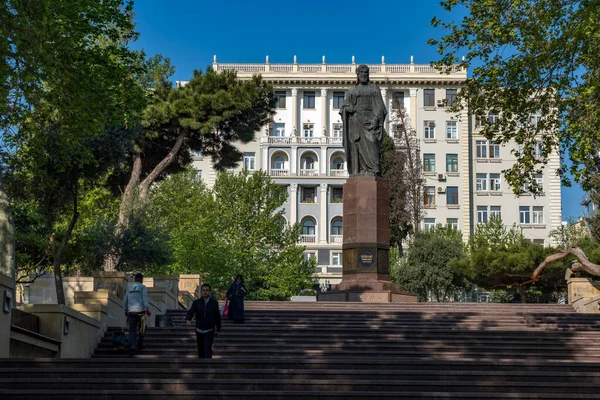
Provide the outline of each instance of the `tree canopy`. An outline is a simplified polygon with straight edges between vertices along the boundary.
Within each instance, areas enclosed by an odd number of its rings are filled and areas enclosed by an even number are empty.
[[[226,290],[235,275],[239,273],[243,275],[249,290],[249,298],[267,300],[287,300],[292,296],[312,287],[312,277],[315,265],[303,257],[304,247],[297,245],[300,231],[298,225],[286,226],[282,207],[288,198],[285,189],[273,183],[266,173],[258,171],[251,174],[245,171],[238,174],[224,172],[219,175],[213,189],[209,190],[203,184],[196,181],[194,171],[189,171],[173,175],[159,183],[151,192],[150,202],[147,207],[153,222],[168,233],[170,245],[173,251],[173,262],[159,271],[171,273],[198,273],[218,290]]]
[[[440,3],[449,12],[467,10],[461,21],[446,21],[437,17],[432,20],[433,26],[443,28],[446,32],[440,40],[431,39],[430,44],[435,45],[442,57],[436,64],[443,69],[458,63],[472,70],[463,89],[459,92],[453,112],[468,106],[471,113],[483,120],[490,113],[499,114],[494,124],[484,124],[482,132],[488,138],[498,143],[514,141],[522,147],[514,153],[518,161],[505,172],[506,180],[518,191],[524,184],[532,187],[533,191],[542,190],[535,185],[534,175],[540,172],[551,152],[560,149],[569,154],[572,164],[568,166],[564,159],[560,169],[564,184],[570,184],[565,172],[569,171],[586,189],[590,187],[590,177],[598,172],[600,143],[600,19],[600,3],[586,0],[445,0]]]

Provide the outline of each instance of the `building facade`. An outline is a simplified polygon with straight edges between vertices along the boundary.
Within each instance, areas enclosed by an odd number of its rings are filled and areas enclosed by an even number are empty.
[[[430,65],[410,64],[385,64],[383,57],[381,64],[369,64],[370,80],[379,86],[386,106],[391,110],[385,123],[387,133],[394,122],[393,104],[403,106],[410,123],[419,139],[425,183],[424,196],[425,217],[421,226],[426,229],[442,225],[457,227],[466,241],[477,223],[485,222],[493,215],[500,215],[507,226],[519,225],[526,237],[537,243],[548,245],[548,232],[561,224],[560,179],[550,172],[538,175],[539,183],[543,185],[543,194],[535,197],[528,195],[515,196],[503,177],[502,171],[514,163],[513,146],[497,145],[481,136],[475,122],[469,125],[467,113],[451,114],[446,111],[467,78],[467,71],[456,66],[443,75]],[[284,216],[289,224],[298,223],[302,226],[301,243],[306,246],[306,257],[315,257],[318,265],[316,275],[322,284],[338,284],[342,275],[343,207],[343,185],[348,177],[342,143],[342,122],[339,113],[347,89],[356,83],[354,57],[351,64],[327,64],[324,57],[320,64],[279,64],[249,64],[219,64],[215,58],[212,68],[217,71],[236,70],[239,79],[248,79],[255,73],[273,85],[278,102],[271,124],[264,127],[252,143],[238,145],[245,157],[239,168],[268,171],[275,183],[285,187],[289,194]],[[194,164],[199,176],[209,186],[214,184],[216,174],[207,157],[195,156]],[[559,166],[559,154],[551,154],[546,171],[556,171]]]

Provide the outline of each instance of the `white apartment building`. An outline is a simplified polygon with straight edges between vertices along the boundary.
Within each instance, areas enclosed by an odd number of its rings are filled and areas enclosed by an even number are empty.
[[[559,154],[551,154],[546,173],[538,175],[545,194],[535,197],[528,195],[515,196],[503,177],[502,171],[516,161],[510,146],[498,146],[479,135],[475,122],[469,127],[467,114],[454,115],[446,112],[445,105],[452,102],[466,79],[467,71],[454,66],[449,74],[441,74],[428,64],[405,64],[385,64],[383,57],[381,64],[369,64],[370,80],[379,86],[384,100],[390,111],[394,98],[404,105],[412,127],[419,138],[425,180],[424,201],[426,215],[422,223],[424,228],[451,225],[460,229],[466,241],[477,223],[486,221],[494,214],[500,215],[507,226],[519,225],[526,237],[537,243],[548,244],[548,232],[561,224],[561,203],[560,180],[554,173],[559,167]],[[306,247],[306,257],[316,257],[318,265],[316,275],[321,283],[340,283],[342,270],[343,211],[343,188],[347,175],[341,135],[342,123],[339,113],[346,90],[356,83],[354,56],[350,64],[327,64],[324,56],[321,64],[302,64],[295,62],[288,64],[270,64],[267,59],[264,64],[218,63],[215,56],[213,67],[216,71],[236,70],[239,79],[248,79],[254,74],[259,74],[274,87],[278,105],[271,124],[258,132],[255,141],[239,146],[245,157],[239,168],[268,171],[274,182],[285,187],[289,194],[284,216],[290,224],[298,222],[302,227],[301,241]],[[209,186],[213,185],[216,177],[209,158],[196,156],[193,163],[200,177]],[[389,114],[385,130],[390,131]]]

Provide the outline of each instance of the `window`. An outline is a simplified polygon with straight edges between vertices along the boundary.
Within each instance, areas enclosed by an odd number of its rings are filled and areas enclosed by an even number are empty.
[[[284,91],[275,91],[275,96],[277,101],[276,104],[276,108],[278,108],[282,109],[286,108],[286,92]]]
[[[336,124],[333,124],[333,128],[332,137],[337,138],[342,138],[342,124]]]
[[[435,105],[435,90],[433,89],[424,89],[424,106],[427,107],[434,107]]]
[[[313,137],[314,129],[314,124],[310,123],[306,123],[304,124],[303,125],[303,137]]]
[[[499,117],[499,114],[495,113],[490,113],[487,119],[489,124],[491,125],[496,123]]]
[[[331,191],[331,203],[335,203],[338,204],[343,202],[343,188],[339,187],[333,187]]]
[[[392,104],[392,108],[393,110],[397,110],[404,109],[405,105],[404,104],[404,92],[395,92],[393,93]]]
[[[343,265],[342,253],[340,252],[335,252],[333,253],[332,254],[332,265],[339,266]]]
[[[428,186],[424,187],[424,205],[427,206],[435,206],[435,189],[437,189],[433,186]]]
[[[248,153],[244,153],[244,157],[243,161],[244,169],[249,170],[254,170],[256,169],[255,162],[255,153],[253,152],[246,152]]]
[[[283,123],[274,123],[274,127],[271,133],[271,136],[280,137],[284,137],[285,135],[285,124]]]
[[[495,191],[497,192],[501,191],[501,185],[500,174],[498,173],[490,173],[490,191]]]
[[[449,107],[455,106],[456,104],[457,89],[446,89],[446,105]]]
[[[424,159],[423,168],[425,172],[435,172],[436,168],[435,167],[435,154],[424,154]]]
[[[335,109],[339,109],[343,106],[344,102],[344,92],[333,92],[333,108]]]
[[[337,170],[344,170],[345,168],[345,162],[343,158],[341,157],[337,157],[333,159],[332,164],[332,169]]]
[[[476,176],[476,191],[487,191],[487,174],[483,173],[477,173]]]
[[[303,94],[303,108],[306,109],[314,109],[315,107],[315,92],[313,91],[304,91]]]
[[[434,230],[435,228],[435,218],[424,218],[424,230],[427,231]]]
[[[341,219],[337,219],[332,223],[331,234],[334,235],[343,235],[343,222]]]
[[[543,225],[544,223],[543,206],[533,206],[532,209],[532,223],[534,224]]]
[[[315,222],[311,219],[306,219],[302,224],[302,234],[305,235],[315,235]]]
[[[523,224],[530,224],[530,207],[528,206],[520,206],[519,209],[520,219],[520,223]]]
[[[304,256],[304,260],[308,262],[308,261],[313,260],[316,262],[317,260],[317,254],[314,252],[306,252],[302,255]]]
[[[302,169],[307,170],[313,170],[315,167],[315,163],[314,159],[310,156],[308,156],[302,159]]]
[[[488,210],[487,206],[477,206],[477,222],[480,223],[487,223],[488,221]]]
[[[449,139],[458,139],[458,125],[457,121],[446,121],[446,138]]]
[[[196,170],[194,179],[196,183],[198,183],[202,181],[202,170]]]
[[[446,172],[458,172],[458,154],[446,154]]]
[[[539,190],[543,191],[543,174],[536,174],[535,176],[535,180]]]
[[[447,218],[446,222],[447,226],[448,229],[457,230],[458,230],[458,218]]]
[[[314,187],[302,187],[301,203],[315,203],[316,197],[316,188]]]
[[[487,158],[487,142],[484,140],[477,140],[476,143],[476,157],[479,158]]]
[[[495,218],[501,219],[502,218],[501,213],[501,206],[490,206],[490,218],[494,217]]]
[[[424,121],[424,138],[427,139],[435,139],[435,122],[433,121]]]
[[[447,205],[457,205],[459,204],[458,193],[458,187],[454,187],[448,186],[446,189],[446,201]]]
[[[500,146],[499,144],[495,144],[493,141],[489,141],[489,158],[493,158],[498,159],[500,158]]]
[[[280,170],[285,169],[285,160],[282,156],[278,156],[273,159],[272,168],[276,170]]]
[[[545,242],[545,240],[543,239],[533,239],[533,243],[536,244],[544,246]]]

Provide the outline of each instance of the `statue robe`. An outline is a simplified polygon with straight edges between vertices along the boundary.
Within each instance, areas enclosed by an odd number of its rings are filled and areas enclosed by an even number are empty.
[[[378,86],[371,83],[365,85],[358,84],[347,91],[344,100],[344,104],[340,112],[343,122],[343,144],[346,154],[346,163],[350,176],[363,175],[380,175],[380,157],[381,145],[383,138],[384,124],[387,111]]]

